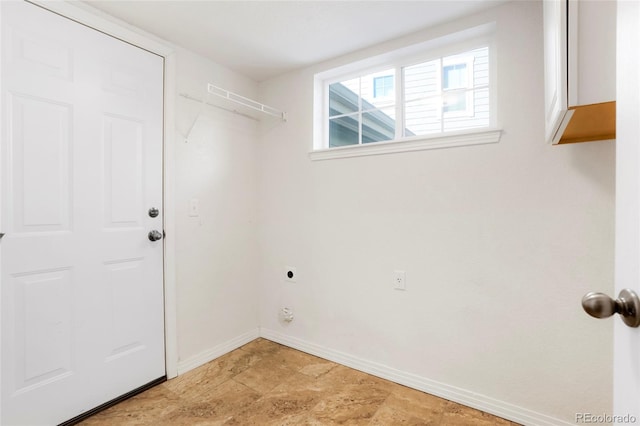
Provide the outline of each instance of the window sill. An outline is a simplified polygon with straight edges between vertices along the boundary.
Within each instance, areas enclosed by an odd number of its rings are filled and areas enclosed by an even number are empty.
[[[450,133],[442,135],[432,136],[427,136],[416,138],[379,142],[362,145],[356,145],[315,150],[309,153],[309,157],[313,161],[332,159],[386,154],[464,146],[487,144],[495,143],[499,142],[502,131],[501,129],[485,129],[461,132]]]

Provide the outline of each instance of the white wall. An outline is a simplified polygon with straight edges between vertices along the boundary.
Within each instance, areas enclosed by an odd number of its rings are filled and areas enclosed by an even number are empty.
[[[587,291],[613,292],[614,144],[610,141],[550,147],[544,140],[542,2],[511,2],[488,12],[266,81],[260,85],[260,100],[289,112],[288,123],[264,127],[260,143],[259,242],[260,323],[263,335],[356,364],[378,367],[384,373],[395,372],[419,385],[523,422],[543,424],[574,423],[576,412],[612,413],[612,320],[594,320],[581,311],[580,300]],[[497,21],[498,89],[499,121],[505,131],[499,144],[311,162],[307,156],[312,146],[313,73],[490,20]],[[392,271],[406,270],[407,291],[392,290]],[[298,283],[284,283],[284,264],[298,267]],[[295,320],[288,325],[279,320],[278,311],[283,305],[294,309]]]
[[[257,336],[258,318],[256,274],[257,254],[257,121],[219,108],[209,107],[177,95],[175,162],[176,240],[177,323],[179,371],[184,371],[223,353],[229,349],[225,345],[243,335]],[[177,49],[177,92],[200,98],[206,97],[207,82],[213,83],[250,97],[256,97],[256,83],[215,63],[182,49]],[[189,203],[192,198],[199,199],[200,217],[189,217]],[[201,112],[187,141],[185,135]],[[213,96],[209,102],[217,103]]]

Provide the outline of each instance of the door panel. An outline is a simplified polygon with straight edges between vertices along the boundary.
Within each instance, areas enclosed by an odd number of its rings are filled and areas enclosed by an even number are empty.
[[[68,376],[72,369],[71,330],[70,306],[71,286],[72,280],[69,268],[55,271],[40,271],[14,276],[16,319],[14,341],[17,363],[21,368],[15,368],[17,392],[24,392],[32,387],[41,386]]]
[[[148,217],[147,209],[162,206],[162,166],[163,58],[25,2],[0,1],[2,40],[2,117],[0,155],[0,232],[7,233],[0,243],[0,264],[1,424],[32,425],[60,423],[165,375],[164,365],[163,266],[163,241],[150,242],[146,234],[152,229],[162,230],[163,216]]]
[[[73,59],[72,50],[63,40],[56,39],[55,35],[46,35],[46,29],[24,28],[14,27],[9,34],[11,37],[9,47],[10,51],[7,59],[16,63],[23,71],[40,75],[68,80],[72,80]]]
[[[104,142],[105,198],[104,202],[106,209],[105,215],[107,219],[106,228],[142,227],[143,200],[142,191],[142,130],[143,124],[131,118],[104,116]]]
[[[69,230],[71,224],[70,215],[71,174],[69,169],[70,163],[70,131],[72,116],[71,106],[59,104],[52,100],[31,98],[14,94],[9,102],[8,114],[12,117],[11,146],[13,160],[11,165],[12,169],[10,191],[13,207],[15,232],[33,232]]]
[[[110,340],[110,350],[107,358],[108,362],[133,352],[144,349],[144,312],[137,307],[144,302],[144,290],[141,286],[144,277],[143,264],[143,259],[127,259],[106,264],[110,294],[111,309],[113,313],[109,336]]]

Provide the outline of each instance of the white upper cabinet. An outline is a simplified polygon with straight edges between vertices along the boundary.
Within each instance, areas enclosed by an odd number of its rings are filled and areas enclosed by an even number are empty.
[[[557,142],[554,138],[560,128],[565,128],[569,118],[567,92],[568,92],[567,79],[568,66],[567,59],[567,1],[546,0],[544,4],[544,28],[545,80],[545,117],[546,121],[545,134],[547,141]]]
[[[615,88],[616,0],[544,0],[545,95],[545,134],[547,141],[553,144],[615,139]]]

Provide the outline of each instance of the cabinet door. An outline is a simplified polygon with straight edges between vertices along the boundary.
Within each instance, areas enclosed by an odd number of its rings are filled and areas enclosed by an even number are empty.
[[[552,143],[557,143],[570,119],[572,112],[567,110],[567,15],[568,7],[566,0],[544,0],[544,13],[545,91],[545,134],[546,140]]]
[[[616,36],[617,1],[570,1],[569,6],[569,95],[568,107],[594,104],[613,101],[616,99]]]

